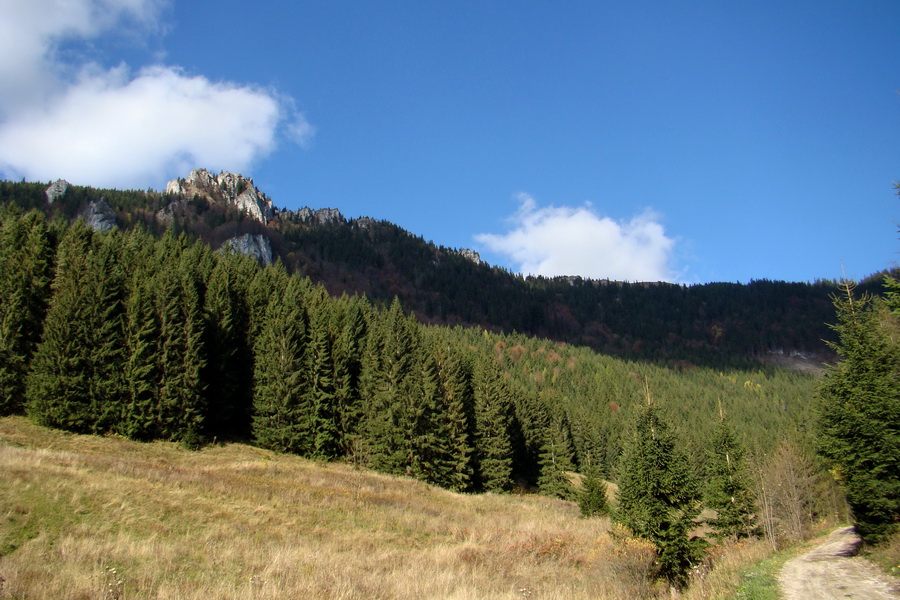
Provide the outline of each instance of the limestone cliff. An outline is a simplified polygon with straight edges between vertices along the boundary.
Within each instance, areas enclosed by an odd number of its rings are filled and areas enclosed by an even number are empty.
[[[244,234],[227,240],[222,246],[222,250],[230,249],[238,253],[254,257],[261,265],[266,266],[272,263],[274,255],[270,242],[263,234]]]
[[[215,175],[204,169],[195,169],[184,179],[178,178],[167,183],[166,194],[178,195],[185,199],[190,199],[195,195],[206,199],[211,202],[234,206],[252,218],[262,223],[268,223],[276,214],[271,200],[256,188],[251,178],[246,178],[239,174],[225,172]]]

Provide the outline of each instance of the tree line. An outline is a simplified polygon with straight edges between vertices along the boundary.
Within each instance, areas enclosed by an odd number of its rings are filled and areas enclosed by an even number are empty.
[[[723,367],[734,366],[747,357],[775,350],[830,353],[824,340],[835,341],[826,324],[835,318],[829,295],[837,289],[835,282],[806,283],[759,280],[746,284],[714,283],[690,286],[661,283],[597,281],[573,277],[524,277],[487,264],[477,264],[459,252],[433,244],[386,221],[364,219],[316,224],[293,219],[285,212],[266,225],[248,219],[236,209],[199,196],[187,198],[150,191],[98,189],[73,185],[50,205],[46,202],[43,183],[0,182],[0,201],[72,220],[89,202],[103,198],[115,210],[117,223],[125,230],[139,224],[157,236],[167,229],[186,233],[218,247],[224,240],[240,233],[264,233],[290,272],[303,272],[333,293],[365,294],[373,302],[389,302],[396,296],[406,308],[432,323],[481,326],[493,331],[516,332],[582,345],[626,358],[676,361],[685,360]],[[860,291],[880,293],[880,278],[860,282]]]
[[[553,469],[574,468],[572,447],[554,443],[553,417],[545,404],[516,398],[495,357],[474,351],[449,329],[423,327],[396,302],[377,308],[360,296],[333,298],[306,277],[288,274],[281,263],[261,269],[253,259],[232,253],[214,252],[205,244],[169,233],[157,238],[140,229],[97,234],[79,220],[70,226],[47,222],[41,213],[6,210],[2,228],[2,359],[0,379],[3,414],[24,412],[41,424],[81,433],[113,433],[139,440],[172,440],[195,446],[214,438],[251,440],[260,447],[322,459],[346,458],[388,473],[408,475],[458,491],[509,490],[519,481],[537,485]]]

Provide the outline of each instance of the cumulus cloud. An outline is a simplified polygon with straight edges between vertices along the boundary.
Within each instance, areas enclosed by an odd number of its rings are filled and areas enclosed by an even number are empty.
[[[160,28],[161,0],[12,0],[0,24],[0,102],[0,169],[6,177],[48,180],[62,177],[77,183],[121,187],[158,186],[167,179],[197,166],[238,171],[244,170],[275,147],[281,128],[287,137],[302,145],[313,135],[313,129],[288,99],[271,90],[188,75],[177,67],[157,65],[132,71],[126,64],[108,69],[59,49],[63,43],[84,42],[117,29],[144,33]]]
[[[632,281],[675,281],[670,265],[675,240],[667,237],[657,215],[651,211],[646,211],[627,221],[621,222],[596,214],[589,206],[577,207],[538,207],[534,199],[526,194],[519,194],[520,207],[511,220],[511,230],[504,234],[480,234],[475,236],[476,241],[491,251],[504,255],[517,265],[521,273],[546,276],[579,275],[587,278]]]

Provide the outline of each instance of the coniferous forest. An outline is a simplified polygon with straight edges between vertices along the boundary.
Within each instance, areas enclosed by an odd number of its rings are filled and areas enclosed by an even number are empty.
[[[792,536],[789,498],[755,507],[750,492],[756,476],[774,497],[786,469],[809,471],[801,519],[811,520],[842,505],[813,451],[817,435],[816,376],[753,362],[748,356],[765,348],[817,348],[818,326],[807,333],[792,315],[835,323],[834,307],[818,316],[831,285],[761,282],[751,285],[672,286],[521,279],[503,272],[485,284],[493,269],[444,250],[426,255],[429,244],[383,224],[360,230],[343,223],[316,227],[275,223],[270,234],[282,259],[264,267],[251,257],[215,247],[217,237],[265,227],[210,205],[165,228],[149,217],[167,199],[156,193],[103,191],[121,227],[99,233],[75,216],[92,189],[71,191],[50,210],[42,203],[44,185],[5,182],[0,221],[0,414],[26,414],[37,423],[74,432],[119,435],[138,440],[172,440],[193,447],[221,440],[245,440],[264,448],[322,460],[341,460],[463,492],[536,491],[574,501],[592,493],[584,513],[606,512],[603,480],[618,482],[621,522],[659,547],[659,575],[679,585],[702,548],[687,536],[703,505],[717,511],[709,524],[718,539],[736,539],[763,531]],[[345,252],[345,264],[370,263],[359,271],[369,286],[386,261],[393,265],[375,287],[351,294],[349,270],[317,282],[336,263],[321,256]],[[834,432],[822,455],[836,462],[848,454]],[[851,320],[844,315],[833,350],[845,353]],[[396,244],[354,244],[355,236],[370,236],[394,234]],[[878,506],[881,521],[896,522],[896,505]],[[835,375],[824,388],[824,396],[840,396],[843,388]],[[414,292],[397,273],[418,271]],[[896,364],[881,389],[896,390]],[[838,428],[843,421],[834,407],[827,427]],[[437,256],[447,269],[422,269]]]

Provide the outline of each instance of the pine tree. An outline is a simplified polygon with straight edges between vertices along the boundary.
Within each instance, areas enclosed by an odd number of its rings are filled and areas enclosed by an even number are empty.
[[[252,401],[252,379],[253,373],[252,352],[248,344],[248,326],[247,287],[258,269],[256,262],[250,257],[229,252],[219,254],[208,283],[204,311],[206,322],[204,342],[208,358],[203,376],[207,386],[208,419],[207,426],[209,434],[242,438],[248,436]]]
[[[156,416],[158,412],[156,394],[159,379],[157,360],[159,330],[154,309],[151,279],[144,271],[138,270],[133,274],[126,306],[127,319],[126,326],[126,362],[124,366],[124,375],[127,388],[127,395],[117,429],[119,433],[133,439],[150,440],[159,436],[159,429]]]
[[[635,535],[653,543],[657,553],[657,576],[666,579],[675,587],[681,587],[686,583],[687,573],[700,557],[700,545],[688,537],[694,519],[699,513],[699,491],[688,465],[687,457],[678,450],[675,437],[650,400],[649,389],[645,389],[649,403],[637,416],[633,436],[627,443],[619,467],[618,509],[615,518]]]
[[[474,399],[475,432],[474,441],[478,482],[482,490],[499,492],[511,490],[513,486],[513,448],[511,438],[511,431],[513,419],[513,405],[510,391],[502,373],[493,358],[489,356],[480,360],[476,365],[473,387]]]
[[[253,352],[258,337],[268,317],[267,312],[272,298],[279,298],[283,296],[290,280],[290,278],[282,262],[278,261],[256,272],[249,284],[246,293],[246,303],[248,319],[247,328],[247,345]]]
[[[590,466],[586,468],[582,483],[583,488],[578,497],[579,506],[583,517],[590,517],[606,515],[609,511],[607,496],[607,487],[606,483],[600,476],[596,467]]]
[[[309,405],[312,413],[312,457],[328,459],[339,457],[342,445],[339,428],[334,379],[334,366],[332,350],[333,336],[330,326],[332,322],[332,302],[324,288],[317,287],[309,292],[306,304],[306,311],[308,326],[308,340],[306,348],[309,381],[305,403]]]
[[[538,486],[542,493],[568,500],[575,500],[577,495],[567,474],[575,469],[571,459],[573,452],[571,440],[571,431],[565,414],[559,414],[553,420],[553,424],[548,428],[541,458],[541,474],[538,482]]]
[[[156,369],[158,374],[155,409],[157,418],[155,437],[177,441],[192,445],[200,444],[205,429],[206,407],[205,387],[202,376],[205,360],[203,344],[204,324],[202,309],[202,292],[201,277],[198,272],[198,250],[188,246],[185,237],[175,238],[168,234],[161,241],[159,262],[160,266],[152,282],[156,317],[159,328]]]
[[[38,343],[49,298],[52,267],[52,245],[50,233],[43,215],[34,210],[25,215],[9,214],[4,217],[0,231],[0,415],[18,413],[24,409],[25,378],[30,361]]]
[[[463,492],[472,489],[474,474],[474,450],[473,446],[474,428],[474,404],[471,369],[464,359],[460,351],[451,344],[447,335],[434,342],[434,355],[437,378],[440,386],[440,397],[442,401],[442,417],[439,422],[439,439],[444,440],[446,456],[443,463],[446,470],[440,477],[439,485],[455,491]]]
[[[391,474],[406,474],[411,465],[411,450],[409,433],[412,427],[411,407],[417,399],[415,363],[420,347],[418,326],[415,321],[405,315],[399,301],[395,298],[388,310],[375,316],[367,338],[367,346],[362,377],[363,401],[367,403],[363,441],[366,459],[374,469]]]
[[[93,431],[95,420],[91,410],[91,401],[87,379],[87,334],[83,331],[87,324],[87,304],[83,298],[87,277],[87,253],[91,243],[91,231],[81,222],[75,222],[62,237],[57,256],[57,267],[52,286],[53,290],[44,326],[42,339],[33,358],[27,381],[27,413],[40,424],[85,433]]]
[[[256,340],[254,351],[254,388],[252,430],[256,443],[263,447],[282,452],[310,454],[313,448],[310,406],[304,404],[308,387],[305,347],[307,343],[307,325],[303,302],[308,281],[295,275],[289,281],[282,295],[273,295],[265,312],[266,316]]]
[[[562,482],[563,473],[556,467],[558,460],[563,460],[561,449],[553,444],[561,441],[553,430],[553,418],[548,407],[535,393],[528,391],[521,391],[514,396],[514,428],[510,435],[514,450],[514,471],[516,477],[532,485],[536,485],[549,495],[556,495],[553,490],[546,489],[548,485],[558,491],[565,487]]]
[[[334,398],[338,436],[341,443],[341,454],[351,457],[359,438],[359,425],[363,414],[360,395],[360,381],[364,349],[366,345],[368,304],[362,298],[342,296],[335,305],[332,315],[332,327],[335,337],[332,349]]]
[[[707,469],[705,498],[707,507],[716,511],[716,517],[708,520],[709,525],[713,528],[718,539],[730,539],[735,540],[754,535],[756,531],[755,501],[746,467],[745,453],[723,411],[720,410],[719,424],[710,443],[707,453],[706,468]]]
[[[820,453],[831,462],[840,481],[845,489],[858,532],[868,542],[878,542],[897,529],[900,522],[900,313],[891,311],[888,303],[868,297],[855,299],[850,285],[844,285],[845,298],[835,298],[838,323],[832,328],[838,333],[838,342],[832,345],[841,357],[840,363],[829,370],[818,391],[821,401],[820,432]]]
[[[121,368],[125,354],[124,317],[125,288],[122,269],[121,236],[116,232],[94,235],[81,220],[67,230],[61,241],[52,296],[44,328],[42,340],[35,354],[27,382],[28,413],[42,424],[82,433],[99,433],[109,431],[114,427],[126,394]]]

